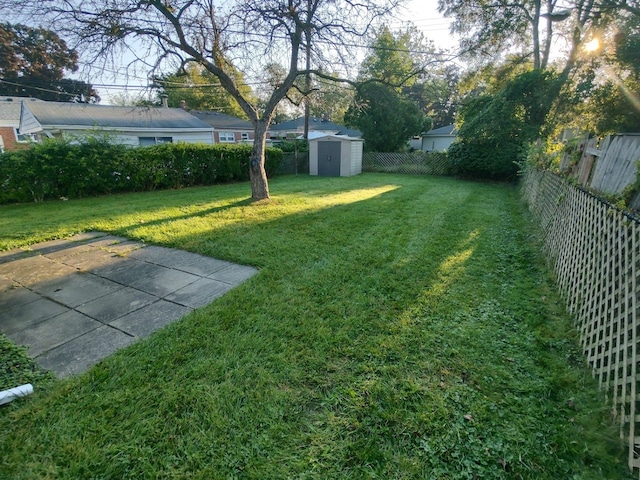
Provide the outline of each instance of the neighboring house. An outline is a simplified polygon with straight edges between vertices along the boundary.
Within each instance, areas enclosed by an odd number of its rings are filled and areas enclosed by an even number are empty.
[[[421,149],[426,152],[439,152],[447,150],[449,147],[455,140],[457,136],[457,131],[454,125],[448,125],[448,126],[437,128],[422,135],[422,145]]]
[[[180,142],[214,144],[213,128],[187,112],[179,108],[153,107],[128,107],[75,103],[49,102],[22,102],[19,130],[20,134],[34,134],[41,138],[45,137],[56,138],[71,138],[99,133],[112,136],[115,141],[126,145],[141,146],[163,143],[175,143]]]
[[[330,135],[342,135],[357,138],[362,138],[362,133],[357,130],[352,130],[342,125],[336,124],[328,120],[315,117],[309,118],[309,132],[319,132]],[[300,117],[296,119],[284,122],[275,125],[271,125],[269,129],[268,137],[272,139],[291,138],[300,138],[304,133],[304,117]]]
[[[19,133],[20,117],[22,105],[22,101],[31,102],[40,102],[40,100],[26,97],[14,97],[0,96],[0,153],[6,150],[14,150],[27,147],[35,138],[31,135],[24,135]]]
[[[211,111],[188,110],[188,112],[213,128],[215,143],[237,143],[252,142],[254,138],[254,128],[251,122],[227,114]]]

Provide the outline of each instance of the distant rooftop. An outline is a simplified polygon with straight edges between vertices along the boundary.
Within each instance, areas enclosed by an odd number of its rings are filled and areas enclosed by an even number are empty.
[[[65,102],[41,102],[25,103],[29,110],[41,125],[49,127],[54,126],[76,126],[118,128],[155,128],[159,129],[178,128],[211,129],[208,125],[189,113],[179,108],[145,107],[128,107]]]
[[[333,122],[316,117],[311,117],[309,120],[309,131],[330,131],[340,135],[344,135],[352,137],[362,137],[362,132],[350,129],[342,125],[337,124]],[[280,132],[284,133],[289,132],[293,132],[302,133],[304,129],[304,117],[299,117],[299,118],[270,126],[269,130],[272,132]]]
[[[223,129],[236,130],[253,130],[253,124],[250,122],[228,114],[212,111],[190,110],[188,112],[217,130]]]
[[[42,102],[42,100],[29,97],[7,96],[0,96],[0,126],[18,126],[20,119],[21,105],[23,101],[30,102]]]
[[[444,135],[454,135],[456,134],[455,130],[455,125],[451,124],[446,126],[434,129],[430,131],[423,135],[423,136]]]

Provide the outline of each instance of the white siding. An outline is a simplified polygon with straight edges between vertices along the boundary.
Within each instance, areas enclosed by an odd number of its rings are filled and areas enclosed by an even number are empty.
[[[350,168],[349,175],[357,175],[362,173],[362,164],[363,142],[361,141],[350,141]]]
[[[74,128],[63,129],[62,135],[66,138],[80,137],[98,134],[104,134],[112,138],[117,142],[125,145],[134,146],[139,146],[139,137],[171,137],[173,143],[183,142],[188,143],[196,143],[213,144],[213,131],[206,131],[186,132],[166,130],[126,131],[115,131],[104,129],[95,129],[91,130]]]
[[[309,141],[309,175],[318,175],[318,141]]]
[[[425,135],[422,140],[422,150],[427,152],[432,151],[439,152],[447,150],[454,141],[455,141],[456,137],[451,135],[447,135],[437,136],[435,135],[431,136]]]

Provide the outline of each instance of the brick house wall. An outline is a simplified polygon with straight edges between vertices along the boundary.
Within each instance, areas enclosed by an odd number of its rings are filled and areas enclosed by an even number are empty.
[[[253,140],[254,136],[254,132],[253,131],[249,132],[241,132],[229,130],[221,130],[224,132],[230,132],[234,134],[234,143],[238,143],[242,141],[242,134],[244,133],[248,133],[248,140]],[[220,139],[220,131],[214,130],[214,141],[216,144],[221,143],[232,143],[230,142],[221,142]]]
[[[0,127],[0,137],[2,138],[2,142],[5,151],[24,149],[29,147],[29,143],[18,143],[16,139],[15,129],[12,127]]]

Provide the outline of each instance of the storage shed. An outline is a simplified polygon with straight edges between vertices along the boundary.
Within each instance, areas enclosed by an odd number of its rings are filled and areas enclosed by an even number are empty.
[[[328,176],[352,176],[362,173],[362,163],[363,139],[339,135],[324,135],[309,140],[309,171],[310,175]]]

